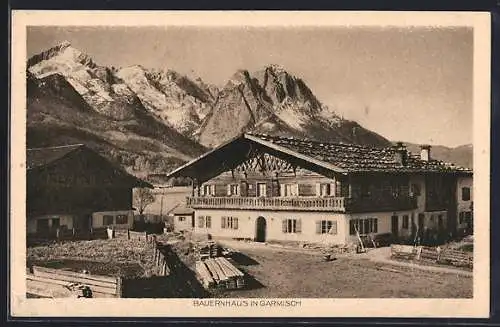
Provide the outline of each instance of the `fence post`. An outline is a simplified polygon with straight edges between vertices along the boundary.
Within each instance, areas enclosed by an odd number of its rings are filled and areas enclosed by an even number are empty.
[[[129,241],[131,236],[130,235],[130,229],[127,229],[127,238]]]
[[[117,277],[117,295],[120,299],[121,298],[123,297],[123,284],[122,277]]]

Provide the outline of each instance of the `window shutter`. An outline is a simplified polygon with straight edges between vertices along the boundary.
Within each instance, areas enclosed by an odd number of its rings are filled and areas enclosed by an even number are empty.
[[[226,217],[221,217],[221,228],[225,228],[226,224]]]
[[[287,219],[283,219],[282,222],[282,232],[285,233],[287,232]]]
[[[227,195],[230,196],[231,194],[231,186],[229,183],[227,186]]]
[[[205,187],[203,183],[201,186],[200,184],[200,195],[203,196],[205,195]]]
[[[199,228],[203,228],[204,226],[204,216],[199,216],[198,219],[198,226]]]
[[[316,183],[316,196],[321,196],[321,185],[320,183]]]
[[[293,186],[293,190],[292,192],[293,196],[298,196],[299,192],[298,191],[298,184],[294,184]]]
[[[297,233],[301,233],[301,219],[297,219],[296,222],[296,228],[295,232]]]
[[[320,222],[319,220],[315,222],[316,226],[316,234],[321,234],[321,220]]]
[[[330,183],[330,191],[329,195],[331,196],[335,196],[336,194],[336,187],[335,183]]]
[[[285,196],[285,184],[280,184],[280,196],[283,197]]]
[[[242,181],[240,187],[240,195],[244,197],[246,197],[248,193],[247,187],[247,183],[248,182]]]
[[[211,228],[211,216],[206,216],[206,226],[207,228]]]
[[[233,229],[238,229],[238,218],[233,218]]]
[[[337,221],[332,221],[332,225],[330,229],[329,233],[333,235],[337,235]]]

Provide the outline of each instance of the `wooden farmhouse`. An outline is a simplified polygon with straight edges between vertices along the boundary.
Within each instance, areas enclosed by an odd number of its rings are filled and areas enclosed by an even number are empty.
[[[423,146],[421,155],[413,155],[400,143],[388,148],[376,148],[358,145],[326,143],[309,140],[253,134],[243,134],[171,172],[167,177],[187,177],[193,180],[192,194],[187,199],[187,206],[195,210],[193,231],[201,233],[208,233],[215,237],[244,238],[258,241],[283,240],[338,243],[355,242],[359,231],[360,235],[390,233],[397,237],[409,237],[420,230],[431,228],[452,234],[472,221],[472,171],[432,159],[430,146]]]
[[[53,234],[57,228],[88,232],[92,228],[96,228],[109,226],[131,228],[133,223],[132,192],[133,187],[152,187],[151,185],[134,177],[84,145],[79,144],[65,146],[31,149],[27,149],[27,234]]]

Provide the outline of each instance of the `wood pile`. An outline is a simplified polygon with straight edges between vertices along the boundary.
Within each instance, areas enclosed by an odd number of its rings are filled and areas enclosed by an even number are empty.
[[[407,245],[397,245],[393,244],[392,246],[391,244],[391,257],[396,258],[409,260],[414,259],[417,254],[417,250],[415,247]]]
[[[200,260],[205,260],[205,259],[218,257],[221,253],[221,249],[217,243],[213,241],[209,241],[209,242],[198,244],[197,247],[196,251]]]
[[[456,250],[446,249],[441,253],[439,257],[438,262],[442,263],[449,264],[456,266],[465,266],[472,267],[473,265],[473,255],[469,253],[461,251]]]
[[[208,289],[210,288],[231,289],[242,289],[245,285],[245,277],[243,273],[224,257],[218,257],[197,261],[196,264],[196,272],[203,286]]]

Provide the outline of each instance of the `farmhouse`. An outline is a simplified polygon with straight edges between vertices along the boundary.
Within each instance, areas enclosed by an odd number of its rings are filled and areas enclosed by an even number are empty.
[[[193,182],[191,194],[187,199],[187,206],[195,209],[195,221],[194,232],[208,233],[216,237],[249,238],[257,241],[284,240],[324,242],[341,244],[356,240],[356,234],[372,234],[391,233],[396,237],[411,237],[427,228],[432,228],[445,233],[456,233],[460,226],[472,220],[472,170],[432,159],[430,146],[423,146],[421,154],[417,156],[410,153],[401,142],[389,148],[379,148],[347,144],[328,143],[299,139],[246,133],[228,142],[171,172],[168,177],[190,177]]]
[[[27,149],[27,234],[48,234],[55,233],[56,229],[74,229],[78,231],[87,231],[91,228],[96,228],[108,226],[125,227],[132,227],[133,222],[132,191],[133,187],[151,187],[151,185],[127,173],[84,145],[79,144],[63,146],[31,149]]]

